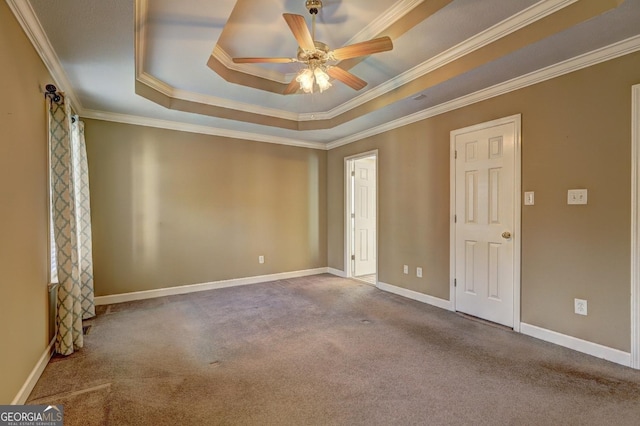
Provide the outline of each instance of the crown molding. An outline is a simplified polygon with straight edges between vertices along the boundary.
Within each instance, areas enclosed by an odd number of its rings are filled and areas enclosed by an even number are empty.
[[[137,78],[138,81],[159,92],[171,98],[186,101],[238,110],[271,117],[292,120],[298,120],[299,114],[281,110],[262,107],[252,104],[235,101],[204,94],[192,92],[176,88],[143,71]]]
[[[387,81],[327,112],[315,113],[313,119],[332,119],[381,96],[454,61],[493,42],[558,11],[576,2],[578,0],[549,0],[540,2],[506,19],[471,38],[441,53],[392,79]],[[300,121],[311,120],[311,114],[301,114]]]
[[[134,47],[134,55],[136,79],[139,79],[144,73],[144,59],[146,56],[146,19],[148,8],[148,0],[136,0],[134,3],[135,10],[134,15],[134,40],[135,38]]]
[[[233,102],[203,95],[190,94],[188,101],[197,99],[204,104],[241,109],[263,115],[300,121],[331,120],[429,73],[518,30],[558,11],[574,3],[579,0],[544,0],[506,19],[471,38],[443,52],[388,81],[375,87],[328,111],[298,114],[285,111],[263,108],[252,105],[240,103],[233,107]],[[424,0],[405,0],[398,3],[369,26],[373,28],[383,28],[408,13]],[[146,20],[146,5],[148,0],[137,0],[136,4],[138,8],[136,27]],[[230,56],[220,47],[216,58],[228,67],[234,66]],[[144,40],[138,40],[136,55],[136,65],[142,67],[142,58],[145,44]],[[147,73],[141,68],[137,68],[138,79],[145,84],[155,78]],[[177,94],[177,90],[166,84],[165,95],[172,97],[171,93]],[[145,39],[145,33],[137,31],[138,39]],[[148,76],[143,79],[142,75]]]
[[[330,150],[345,145],[382,133],[470,105],[545,81],[635,52],[640,50],[640,36],[636,36],[593,51],[510,80],[416,113],[404,117],[347,137],[328,143],[325,149]]]
[[[640,50],[640,36],[636,36],[491,87],[358,133],[329,143],[300,141],[295,139],[276,137],[253,133],[236,131],[137,116],[84,109],[72,86],[33,9],[28,1],[16,0],[5,0],[44,63],[55,83],[71,101],[78,114],[83,117],[116,122],[263,142],[325,150],[332,149],[403,126],[513,91]],[[292,113],[299,121],[325,119],[330,119],[337,116],[427,73],[493,41],[572,4],[578,0],[546,0],[538,3],[516,15],[498,24],[475,37],[452,48],[432,59],[328,112],[308,114],[297,114],[279,110],[264,109],[249,105],[253,110],[260,114],[277,117],[290,118]],[[169,96],[173,93],[189,97],[191,92],[181,91],[142,72],[145,45],[142,37],[136,37],[136,72],[139,80]],[[148,0],[138,0],[135,7],[145,11]],[[145,26],[137,19],[135,31],[139,34]],[[245,110],[248,104],[237,103],[240,109]],[[230,106],[229,100],[222,100],[224,107]],[[220,98],[214,98],[218,103]]]
[[[323,143],[315,142],[311,142],[287,138],[266,135],[218,128],[209,126],[199,125],[132,115],[85,109],[80,116],[83,118],[149,127],[193,133],[224,137],[252,141],[323,150],[327,149]]]
[[[376,37],[419,5],[425,1],[423,0],[403,0],[397,2],[355,35],[343,45],[345,46],[366,41]]]
[[[46,67],[59,91],[63,92],[65,97],[69,99],[74,108],[77,112],[81,112],[83,108],[79,99],[76,95],[63,67],[31,5],[30,2],[22,0],[5,0],[8,5]],[[45,88],[41,88],[43,93]]]
[[[172,121],[92,110],[85,110],[81,116],[86,118],[174,130],[262,142],[325,150],[329,150],[342,146],[454,110],[467,106],[548,80],[632,53],[640,51],[640,36],[636,36],[528,74],[424,110],[347,137],[330,142],[326,144],[319,142],[308,142],[253,133],[234,131],[199,125],[188,124]]]

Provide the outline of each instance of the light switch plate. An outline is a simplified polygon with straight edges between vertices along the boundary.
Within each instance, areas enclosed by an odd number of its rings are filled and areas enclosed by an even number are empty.
[[[417,267],[416,270],[416,276],[419,278],[423,277],[422,276],[422,269],[421,267]]]
[[[534,205],[535,202],[534,197],[534,191],[524,192],[524,205]]]
[[[570,205],[587,204],[587,189],[572,189],[568,191],[568,196],[567,203]]]

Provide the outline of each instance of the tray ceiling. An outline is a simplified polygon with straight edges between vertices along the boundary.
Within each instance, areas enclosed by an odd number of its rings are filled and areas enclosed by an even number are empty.
[[[341,61],[340,65],[369,84],[358,92],[337,81],[325,93],[282,95],[282,91],[300,68],[300,64],[233,64],[232,57],[295,57],[298,46],[281,13],[303,14],[309,27],[312,23],[303,0],[219,0],[212,2],[189,0],[85,1],[7,0],[28,32],[61,88],[65,90],[82,116],[303,146],[330,147],[491,96],[610,58],[640,49],[640,0],[398,0],[325,0],[317,20],[315,38],[335,48],[384,35],[392,37],[394,50],[354,60]]]

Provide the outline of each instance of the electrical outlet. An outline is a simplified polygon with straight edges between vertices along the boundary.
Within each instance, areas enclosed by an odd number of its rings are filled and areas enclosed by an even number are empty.
[[[423,272],[421,267],[417,267],[416,270],[416,276],[420,278],[422,277],[422,272]]]
[[[404,274],[408,274],[409,272],[409,270],[408,265],[404,265],[403,268],[403,272]]]
[[[258,260],[260,264],[264,264],[265,263],[265,259],[263,255],[260,255],[258,258]]]
[[[583,315],[587,316],[587,300],[579,299],[574,299],[574,310],[575,314]]]

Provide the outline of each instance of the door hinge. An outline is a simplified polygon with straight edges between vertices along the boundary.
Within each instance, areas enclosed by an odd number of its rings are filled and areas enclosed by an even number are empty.
[[[351,176],[354,177],[355,177],[355,171],[351,171]]]
[[[355,218],[355,213],[351,213],[351,218]]]
[[[457,159],[457,150],[455,150],[454,153],[454,159]]]
[[[355,254],[352,254],[351,256],[351,260],[355,260]]]
[[[454,287],[457,287],[457,281],[454,277]]]
[[[454,215],[454,223],[457,223],[457,215]]]

